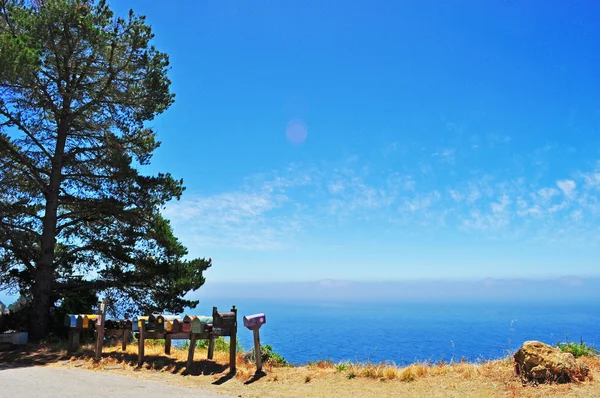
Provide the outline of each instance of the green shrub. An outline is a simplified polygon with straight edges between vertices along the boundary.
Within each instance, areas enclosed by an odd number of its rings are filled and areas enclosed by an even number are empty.
[[[220,336],[215,339],[214,344],[214,350],[218,352],[222,351],[225,352],[229,351],[230,347],[229,339],[222,336]],[[209,345],[209,339],[203,339],[196,342],[196,349],[208,349]],[[236,338],[236,348],[237,352],[244,352],[243,348],[238,340]],[[189,344],[191,343],[187,339],[184,344],[180,347],[185,350],[189,349]]]
[[[571,353],[576,357],[585,356],[591,356],[598,355],[599,351],[594,347],[585,343],[581,337],[579,343],[573,342],[558,342],[557,346],[561,351]],[[568,334],[565,339],[568,340]]]
[[[340,372],[346,370],[348,367],[348,363],[344,362],[341,362],[335,365],[335,369]]]
[[[274,352],[272,346],[268,345],[261,345],[261,357],[263,364],[269,364],[273,366],[293,366],[285,360],[279,353]],[[245,354],[246,359],[251,363],[255,362],[254,348]]]

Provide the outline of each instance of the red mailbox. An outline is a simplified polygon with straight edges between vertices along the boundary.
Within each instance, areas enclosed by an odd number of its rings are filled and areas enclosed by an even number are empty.
[[[192,328],[191,319],[190,317],[186,315],[183,319],[181,327],[181,332],[186,333],[190,333],[192,332]]]

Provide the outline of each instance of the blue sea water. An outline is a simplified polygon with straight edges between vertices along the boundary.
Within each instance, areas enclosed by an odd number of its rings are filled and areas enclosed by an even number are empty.
[[[465,359],[471,361],[500,358],[519,348],[525,340],[538,340],[553,345],[566,339],[578,341],[581,337],[586,342],[600,348],[600,304],[596,302],[487,302],[424,301],[420,302],[334,302],[264,301],[240,300],[229,303],[219,303],[219,311],[227,310],[235,303],[240,316],[238,338],[245,349],[252,348],[252,332],[242,326],[241,316],[262,312],[267,315],[267,323],[260,331],[262,344],[269,344],[291,363],[298,364],[325,359],[337,361],[382,362],[387,361],[402,365],[418,361],[445,361]],[[210,313],[210,308],[200,305],[189,313]]]

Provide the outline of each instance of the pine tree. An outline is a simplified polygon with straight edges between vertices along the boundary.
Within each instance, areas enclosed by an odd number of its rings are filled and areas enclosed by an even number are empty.
[[[127,309],[182,311],[185,306],[194,306],[197,302],[184,299],[182,295],[204,284],[203,272],[212,264],[210,259],[183,260],[188,251],[174,235],[170,223],[159,214],[167,201],[180,198],[184,189],[182,180],[176,180],[169,174],[147,175],[143,173],[159,143],[147,122],[166,110],[174,101],[168,75],[169,57],[151,45],[153,34],[144,17],[130,11],[126,18],[115,17],[104,0],[0,0],[0,288],[11,289],[31,298],[30,337],[37,340],[48,332],[49,311],[53,303],[65,296],[86,290],[101,291]]]

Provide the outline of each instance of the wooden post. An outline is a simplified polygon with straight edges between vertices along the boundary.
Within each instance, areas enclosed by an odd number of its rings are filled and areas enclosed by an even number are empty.
[[[211,331],[211,333],[209,337],[209,344],[208,348],[207,359],[211,360],[213,359],[215,342],[215,338]]]
[[[104,333],[105,318],[106,314],[107,300],[106,298],[102,300],[98,313],[98,318],[96,324],[96,341],[95,360],[99,360],[102,356]]]
[[[195,351],[196,343],[196,334],[192,333],[190,333],[190,345],[188,353],[188,358],[186,366],[188,372],[192,371],[193,360]]]
[[[79,339],[79,330],[75,328],[70,327],[68,333],[68,340],[67,353],[68,355],[72,355],[75,351],[77,351],[79,344],[78,345]]]
[[[259,327],[255,327],[254,329],[253,327],[254,342],[255,356],[256,367],[256,371],[257,373],[262,372],[262,357],[260,340],[259,333]]]
[[[126,329],[123,331],[122,340],[122,351],[126,351],[127,344],[129,337],[130,332],[132,332],[128,329]]]
[[[138,368],[141,368],[143,364],[144,359],[145,337],[145,331],[146,325],[144,319],[139,322],[141,323],[139,329],[138,350]]]
[[[237,329],[237,310],[234,305],[231,310],[235,315],[235,319],[231,329],[230,338],[230,372],[235,374],[236,370],[236,363]]]
[[[79,349],[80,345],[80,329],[78,328],[73,330],[73,352],[75,352]]]
[[[166,355],[170,355],[171,353],[171,336],[168,334],[166,334],[165,337],[165,353]]]

